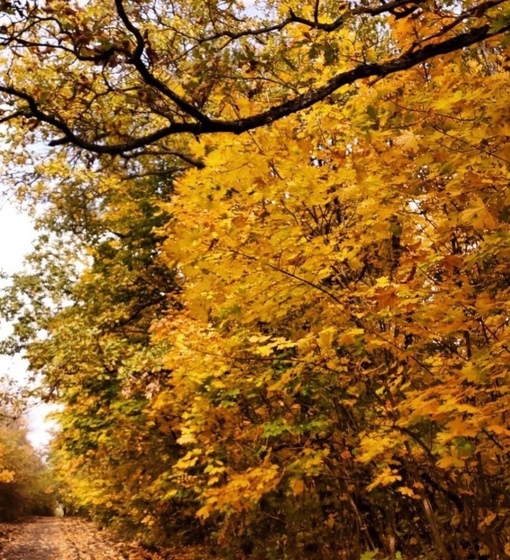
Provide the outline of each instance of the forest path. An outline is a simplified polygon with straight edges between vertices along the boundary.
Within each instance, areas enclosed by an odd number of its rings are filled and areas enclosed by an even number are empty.
[[[107,539],[92,524],[76,518],[33,518],[28,521],[10,526],[6,534],[7,538],[0,550],[0,560],[127,560],[130,556],[122,553],[119,545]]]
[[[207,560],[211,558],[209,551],[202,547],[194,546],[188,548],[176,546],[155,552],[145,549],[133,542],[118,542],[109,537],[108,531],[100,531],[94,523],[78,518],[65,518],[35,517],[21,523],[8,524],[0,522],[0,560]]]

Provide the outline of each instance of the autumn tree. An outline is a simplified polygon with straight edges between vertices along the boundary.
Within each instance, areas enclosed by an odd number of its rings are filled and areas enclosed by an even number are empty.
[[[169,420],[158,426],[145,410],[147,401],[167,374],[161,364],[165,344],[150,345],[150,329],[153,319],[180,305],[173,270],[159,262],[158,228],[167,222],[168,214],[158,203],[167,200],[172,190],[171,170],[162,168],[159,179],[108,175],[89,172],[85,190],[79,190],[85,176],[76,169],[56,189],[52,184],[38,194],[50,203],[36,222],[42,236],[27,261],[27,271],[14,276],[1,301],[4,312],[14,324],[14,332],[5,345],[12,350],[24,350],[33,370],[45,378],[41,398],[67,403],[60,420],[61,432],[57,437],[59,449],[52,461],[63,485],[71,509],[87,510],[101,521],[114,520],[118,526],[140,532],[140,522],[156,509],[162,514],[161,503],[154,504],[146,489],[179,451]],[[184,511],[179,528],[186,526]],[[186,524],[193,526],[193,516]]]
[[[0,387],[0,521],[13,521],[28,515],[51,515],[56,504],[56,484],[48,468],[43,459],[42,454],[33,448],[28,439],[28,432],[27,423],[24,417],[31,403],[28,391],[21,388],[10,378],[6,376],[1,378]]]
[[[224,540],[239,534],[255,554],[303,559],[315,552],[334,559],[339,541],[357,558],[367,549],[380,549],[392,557],[398,550],[414,558],[430,547],[434,558],[463,558],[466,551],[495,559],[508,553],[506,470],[508,449],[507,348],[508,154],[507,73],[497,44],[455,55],[371,86],[365,85],[342,105],[329,103],[246,136],[202,140],[196,150],[206,154],[206,169],[189,171],[176,185],[178,194],[170,208],[176,217],[165,246],[169,264],[179,263],[186,280],[186,314],[159,322],[158,335],[173,341],[175,350],[167,356],[175,385],[166,397],[189,403],[181,440],[189,446],[189,454],[176,465],[204,489],[200,516],[221,518]]]
[[[5,46],[6,175],[21,200],[45,211],[39,221],[44,237],[31,259],[35,273],[16,277],[2,307],[17,322],[12,348],[25,347],[33,371],[44,375],[48,396],[64,403],[55,455],[61,473],[73,481],[76,501],[104,520],[137,529],[158,543],[177,532],[183,540],[205,534],[222,547],[222,554],[264,558],[358,558],[365,553],[372,557],[499,558],[509,554],[508,479],[508,162],[508,5],[504,2],[395,2],[280,4],[117,2],[112,5],[91,1],[84,6],[50,1],[43,8],[21,3],[6,7]]]
[[[22,421],[11,421],[7,422],[3,421],[0,426],[0,520],[5,521],[13,521],[29,515],[52,515],[56,502],[56,484],[47,466],[40,455],[31,445],[27,438],[27,428]]]

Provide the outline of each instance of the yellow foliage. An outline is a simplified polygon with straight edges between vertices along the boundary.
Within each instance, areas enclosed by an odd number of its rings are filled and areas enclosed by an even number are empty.
[[[461,557],[464,545],[475,558],[484,546],[501,547],[509,536],[508,504],[510,295],[509,85],[508,46],[496,39],[477,46],[479,40],[507,28],[506,2],[307,2],[259,3],[253,11],[237,3],[165,2],[115,2],[117,12],[94,0],[66,11],[66,2],[48,2],[48,10],[63,10],[63,26],[41,37],[57,37],[66,48],[41,52],[37,73],[28,54],[6,59],[5,82],[19,84],[26,96],[1,91],[18,99],[21,123],[5,131],[4,156],[32,169],[20,147],[50,136],[56,127],[64,136],[37,167],[32,199],[50,206],[43,225],[62,238],[55,257],[38,255],[38,270],[51,287],[22,285],[21,309],[27,297],[36,313],[28,352],[32,368],[65,403],[55,455],[62,478],[71,484],[77,502],[106,518],[143,528],[157,541],[164,534],[212,527],[221,543],[236,535],[255,557],[303,558],[305,553],[334,556],[335,538],[360,557],[364,545],[393,558],[401,534],[406,556]],[[22,137],[33,110],[32,95],[45,115],[57,115],[66,125],[38,117],[42,128]],[[74,145],[97,154],[98,159],[74,156]],[[21,198],[30,183],[14,177]],[[33,41],[39,25],[19,31]],[[495,517],[486,504],[502,509],[502,521]],[[270,27],[257,34],[250,30],[262,21]],[[56,305],[46,305],[48,292],[56,293]],[[453,509],[458,537],[450,532]],[[497,523],[502,537],[488,537]],[[477,525],[480,547],[471,545]],[[272,549],[261,542],[268,531]],[[406,63],[421,52],[419,64]]]

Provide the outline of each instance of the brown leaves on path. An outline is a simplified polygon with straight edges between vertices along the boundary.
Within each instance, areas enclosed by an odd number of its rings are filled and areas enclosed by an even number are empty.
[[[33,518],[22,523],[0,525],[0,560],[156,560],[192,560],[206,558],[205,551],[192,550],[172,551],[167,551],[159,553],[150,552],[135,544],[129,544],[117,542],[104,531],[100,531],[93,523],[77,518]]]

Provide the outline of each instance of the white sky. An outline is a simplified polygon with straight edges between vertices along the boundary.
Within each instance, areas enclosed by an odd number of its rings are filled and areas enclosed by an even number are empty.
[[[14,205],[4,201],[0,201],[0,248],[0,270],[9,274],[22,270],[24,256],[31,250],[35,235],[31,220],[28,216],[16,209]],[[52,408],[49,406],[41,403],[31,408],[28,415],[30,431],[29,437],[33,445],[37,447],[42,447],[48,443],[50,438],[48,430],[52,427],[50,422],[45,421],[45,417]],[[23,359],[0,355],[0,373],[5,373],[22,383],[27,377],[26,363]],[[0,335],[4,335],[8,330],[8,326],[0,321]]]

